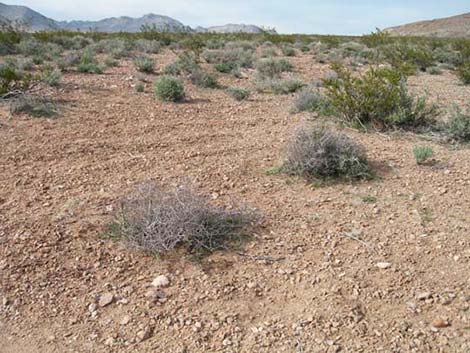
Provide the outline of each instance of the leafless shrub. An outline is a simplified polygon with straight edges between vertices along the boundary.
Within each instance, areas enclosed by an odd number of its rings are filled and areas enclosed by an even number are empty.
[[[347,135],[324,128],[309,128],[301,125],[296,131],[288,146],[287,151],[286,160],[283,168],[286,172],[299,175],[319,177],[323,178],[332,177],[362,178],[370,176],[365,148],[352,140]]]
[[[204,253],[226,248],[228,243],[236,237],[244,235],[254,223],[255,219],[254,212],[245,208],[216,206],[210,203],[208,198],[197,194],[187,186],[168,191],[161,188],[152,183],[145,183],[138,187],[135,193],[121,200],[119,210],[110,226],[111,234],[124,240],[132,246],[143,250],[161,254],[181,246],[185,247],[191,252]]]

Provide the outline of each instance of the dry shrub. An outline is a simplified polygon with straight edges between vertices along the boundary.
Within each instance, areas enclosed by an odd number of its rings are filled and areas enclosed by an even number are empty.
[[[131,196],[121,199],[119,211],[110,226],[111,234],[122,239],[132,246],[143,250],[161,254],[182,246],[186,248],[191,252],[204,253],[226,248],[230,242],[246,233],[254,223],[255,219],[254,213],[246,208],[216,206],[209,202],[208,198],[195,193],[190,187],[186,186],[167,191],[151,183],[144,183]]]
[[[370,176],[366,152],[365,148],[351,139],[347,135],[324,128],[309,128],[301,125],[296,131],[287,148],[286,159],[282,169],[289,173],[310,177],[319,177],[323,178],[338,177],[344,177],[352,179],[365,178]]]

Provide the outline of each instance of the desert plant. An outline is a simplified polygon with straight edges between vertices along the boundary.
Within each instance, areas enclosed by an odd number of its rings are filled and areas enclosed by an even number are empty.
[[[165,101],[178,102],[184,100],[185,96],[184,87],[182,83],[177,79],[171,76],[165,76],[156,82],[155,87],[155,93],[158,98]]]
[[[284,56],[293,57],[291,56],[296,56],[296,52],[294,48],[290,46],[286,45],[284,45],[281,49]]]
[[[265,47],[267,48],[263,48],[260,55],[262,59],[263,58],[270,58],[275,57],[278,55],[276,49],[272,47]]]
[[[154,253],[162,254],[173,250],[179,247],[183,247],[191,253],[200,255],[217,250],[226,249],[234,239],[242,236],[249,231],[255,220],[254,213],[245,208],[233,206],[227,207],[215,206],[210,203],[209,198],[199,195],[187,186],[168,191],[151,183],[140,185],[132,195],[122,199],[113,222],[109,226],[110,235],[117,238],[121,239],[133,247]]]
[[[232,64],[234,63],[228,63],[223,62],[219,63],[215,63],[214,67],[218,72],[225,73],[229,73],[233,72],[234,69],[236,69],[236,65]]]
[[[327,100],[319,91],[312,88],[308,87],[301,90],[296,96],[291,111],[295,113],[307,111],[305,112],[318,112],[326,109],[328,104]]]
[[[177,76],[181,74],[181,69],[178,61],[173,61],[165,66],[163,70],[163,73],[164,75]]]
[[[200,87],[207,88],[216,88],[218,87],[217,78],[213,75],[209,73],[208,73],[201,69],[198,69],[191,72],[190,77],[191,82],[196,85]]]
[[[425,71],[431,75],[441,75],[442,73],[442,69],[441,71],[440,67],[436,66],[431,66],[433,67],[428,67]]]
[[[408,94],[406,82],[400,71],[389,68],[372,68],[361,77],[353,76],[351,71],[338,64],[334,64],[332,69],[336,72],[336,77],[323,80],[326,91],[326,95],[335,114],[339,116],[346,123],[357,126],[365,127],[372,124],[380,128],[389,128],[393,127],[410,128],[426,127],[433,124],[437,109],[434,105],[429,106],[424,97],[416,98]]]
[[[43,69],[43,70],[41,78],[43,82],[49,85],[49,86],[56,87],[59,85],[62,75],[60,70],[49,65]]]
[[[271,79],[280,78],[281,73],[291,71],[292,69],[292,64],[288,60],[284,59],[277,60],[275,59],[262,59],[257,63],[256,68],[256,77],[261,80],[267,79]]]
[[[467,61],[467,62],[461,65],[457,68],[457,74],[461,81],[466,85],[470,85],[470,60]]]
[[[102,67],[98,64],[95,58],[95,54],[93,50],[89,49],[87,49],[83,54],[80,59],[80,61],[77,67],[77,71],[84,73],[92,73],[101,74],[103,71]]]
[[[42,97],[29,95],[21,95],[11,101],[10,106],[10,110],[11,114],[15,115],[20,113],[24,113],[31,116],[36,117],[53,117],[58,114],[57,107],[53,102],[48,99]]]
[[[470,142],[470,108],[464,111],[457,107],[453,107],[449,120],[445,123],[444,128],[445,132],[453,139],[459,141],[466,142]]]
[[[135,59],[134,60],[134,64],[137,70],[141,72],[150,73],[154,72],[155,64],[154,60],[151,58],[142,56]]]
[[[136,92],[141,93],[143,93],[145,89],[145,87],[143,83],[138,83],[135,87]]]
[[[347,135],[324,128],[309,128],[301,125],[296,131],[289,143],[287,148],[286,159],[282,169],[291,174],[313,177],[327,178],[334,177],[344,177],[353,179],[362,178],[366,178],[371,175],[368,164],[365,148],[351,139]]]
[[[111,56],[107,56],[105,59],[104,64],[108,67],[115,67],[119,66],[119,60],[118,60]]]
[[[28,73],[24,73],[18,70],[13,64],[5,63],[0,65],[0,96],[5,97],[18,94],[23,92],[30,88],[31,85],[38,80],[36,77]]]
[[[34,68],[34,64],[32,60],[33,59],[24,58],[26,59],[21,60],[18,65],[19,70],[26,71],[30,71]]]
[[[417,164],[419,165],[423,164],[430,158],[434,155],[433,149],[431,147],[427,146],[415,146],[413,149],[413,153]]]
[[[161,48],[161,44],[160,42],[155,40],[139,39],[136,43],[136,47],[138,51],[150,54],[156,54],[160,52]]]
[[[246,99],[249,97],[250,93],[248,90],[240,88],[234,87],[230,87],[227,89],[227,93],[233,98],[238,101],[241,101]]]

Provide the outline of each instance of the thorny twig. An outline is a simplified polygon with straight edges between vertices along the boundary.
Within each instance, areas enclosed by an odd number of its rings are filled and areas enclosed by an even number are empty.
[[[374,249],[375,248],[368,243],[349,233],[340,233],[340,235],[344,236],[357,241],[363,245],[370,250],[374,252],[378,252]]]

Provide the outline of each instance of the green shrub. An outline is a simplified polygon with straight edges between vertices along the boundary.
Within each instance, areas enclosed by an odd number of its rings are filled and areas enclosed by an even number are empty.
[[[98,64],[95,58],[95,54],[91,49],[87,49],[83,54],[80,59],[80,62],[77,67],[78,72],[85,73],[90,73],[101,74],[103,71],[102,67]]]
[[[42,81],[50,86],[55,87],[59,85],[62,75],[60,70],[51,66],[47,66],[43,69],[42,76]]]
[[[431,75],[440,75],[442,74],[442,70],[437,66],[431,66],[433,67],[428,67],[426,71],[428,73]]]
[[[470,85],[470,59],[469,61],[463,64],[457,68],[457,74],[461,81],[466,85]]]
[[[13,92],[24,92],[30,87],[33,82],[37,81],[36,77],[30,74],[26,74],[20,71],[12,64],[5,63],[0,65],[0,96],[9,95]]]
[[[158,98],[165,101],[178,102],[184,100],[185,96],[184,87],[182,83],[177,79],[173,77],[169,76],[165,76],[156,82],[155,87],[155,93]]]
[[[216,88],[218,87],[217,78],[213,75],[202,70],[202,69],[198,69],[193,71],[190,75],[190,79],[192,83],[200,87],[207,88]]]
[[[222,62],[223,63],[218,63],[214,65],[214,67],[218,72],[225,73],[229,73],[233,72],[234,68],[235,70],[237,66],[232,63],[228,63]]]
[[[275,59],[262,59],[257,63],[256,68],[256,77],[261,80],[266,79],[271,79],[280,78],[282,72],[292,71],[292,64],[288,60],[284,59],[277,60]]]
[[[145,91],[145,87],[143,83],[138,83],[135,87],[136,92],[141,93],[143,93]]]
[[[153,73],[154,72],[155,64],[154,60],[148,57],[139,57],[134,60],[134,64],[137,70],[141,72],[149,73]]]
[[[241,101],[246,99],[250,96],[250,92],[248,90],[240,88],[232,87],[231,87],[227,89],[227,93],[233,98],[238,101]]]
[[[126,41],[122,39],[113,38],[111,39],[104,39],[96,43],[91,48],[98,53],[105,53],[114,57],[114,58],[118,58],[129,57],[131,50],[131,43]]]
[[[289,46],[285,45],[286,46],[283,46],[281,50],[282,50],[283,55],[286,56],[291,57],[296,56],[296,52],[295,49]]]
[[[434,65],[435,59],[432,51],[427,46],[421,45],[413,45],[401,42],[397,42],[391,45],[386,46],[382,49],[382,53],[387,61],[395,68],[400,70],[405,74],[413,74],[417,69],[424,71],[429,67]]]
[[[437,111],[435,106],[428,106],[424,98],[415,98],[409,95],[405,80],[398,70],[387,68],[372,68],[360,77],[355,76],[348,70],[339,64],[334,64],[332,68],[337,76],[323,81],[326,91],[326,95],[333,110],[343,121],[351,125],[365,127],[371,124],[379,128],[388,128],[392,127],[411,128],[424,127],[432,124]]]
[[[116,59],[111,56],[107,56],[109,57],[106,57],[104,62],[107,67],[118,67],[119,65],[119,60]]]
[[[325,128],[312,128],[300,127],[289,142],[286,155],[286,159],[282,169],[288,173],[310,177],[330,178],[333,177],[344,177],[353,179],[366,178],[371,175],[368,165],[367,157],[365,148],[361,145],[355,142],[345,135]]]
[[[466,112],[461,110],[456,106],[451,112],[450,118],[445,125],[444,129],[449,136],[453,139],[459,141],[466,142],[470,142],[470,108],[468,108]]]
[[[434,155],[433,149],[431,147],[427,146],[415,146],[413,149],[413,153],[417,164],[419,165],[423,164],[430,158]]]
[[[270,58],[275,57],[278,55],[276,49],[271,47],[266,47],[268,48],[263,48],[260,55],[262,59],[263,58]]]
[[[27,58],[21,61],[18,66],[19,69],[25,71],[30,71],[34,68],[34,64],[32,60]]]
[[[173,76],[177,76],[181,74],[181,69],[178,61],[175,61],[169,64],[164,67],[163,72],[164,75]]]
[[[212,51],[206,50],[203,54],[204,59],[209,63],[216,64],[221,63],[225,63],[235,68],[249,68],[253,67],[254,59],[252,51],[246,50],[239,48],[231,48],[233,49],[216,50]]]
[[[35,117],[53,117],[58,114],[56,105],[51,101],[42,97],[26,95],[21,95],[12,101],[10,105],[10,111],[12,115],[16,115],[22,113]]]

